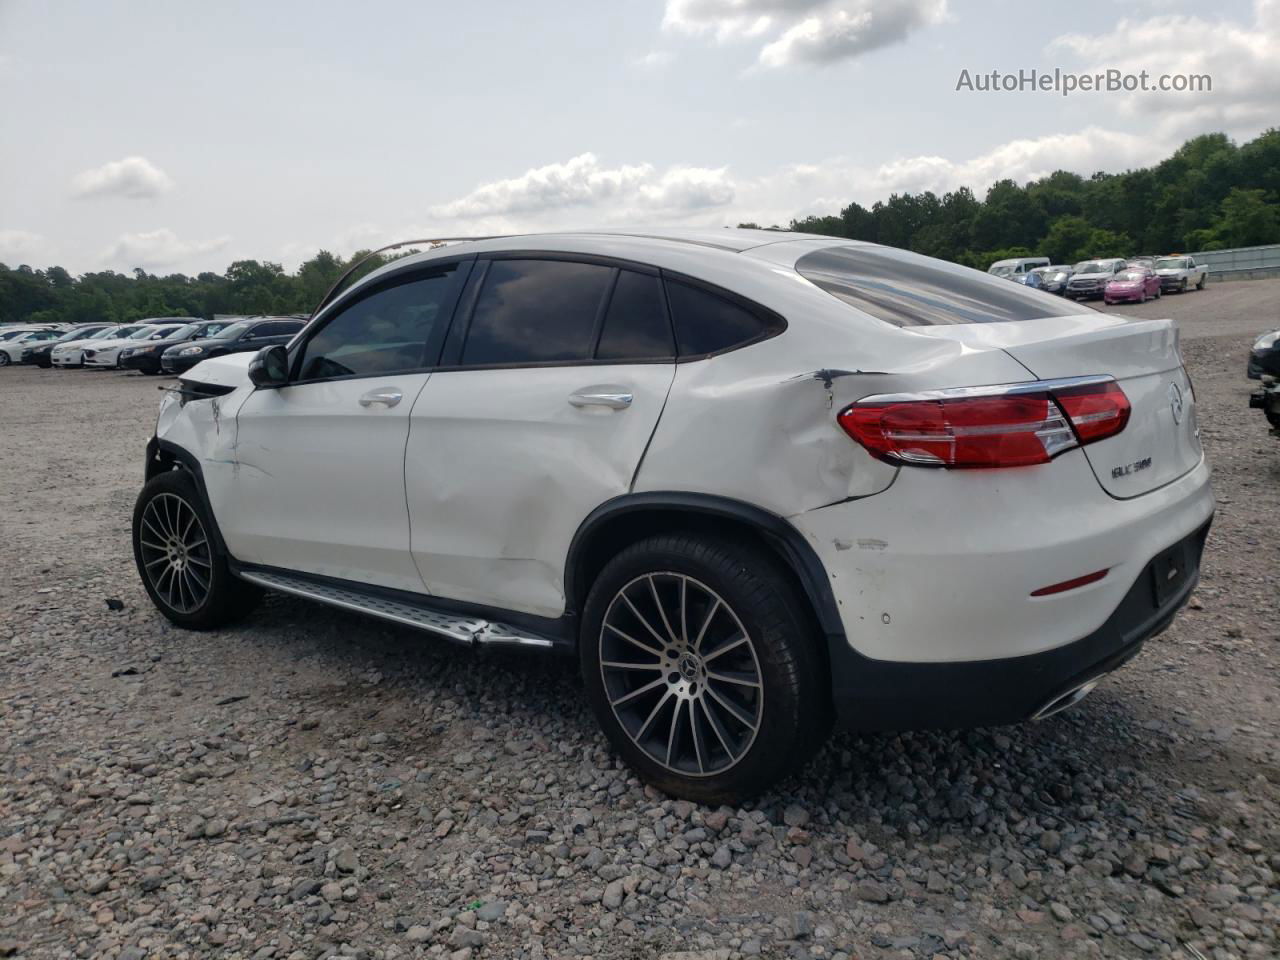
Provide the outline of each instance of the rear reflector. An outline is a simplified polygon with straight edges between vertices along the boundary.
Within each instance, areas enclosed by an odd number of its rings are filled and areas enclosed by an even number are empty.
[[[878,458],[898,464],[955,468],[994,468],[1045,464],[1057,454],[1120,432],[1127,423],[1131,406],[1118,384],[1110,380],[1035,383],[919,394],[871,397],[846,407],[837,417],[840,428]]]
[[[1040,597],[1060,593],[1096,582],[1104,578],[1110,572],[1108,568],[1055,584],[1040,588],[1031,592],[1030,597]]]

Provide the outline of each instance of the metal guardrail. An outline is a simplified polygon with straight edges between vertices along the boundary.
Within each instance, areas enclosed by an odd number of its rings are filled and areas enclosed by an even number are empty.
[[[1190,253],[1196,260],[1208,266],[1210,280],[1215,277],[1228,278],[1232,275],[1259,272],[1280,273],[1280,243],[1250,247],[1208,251]]]

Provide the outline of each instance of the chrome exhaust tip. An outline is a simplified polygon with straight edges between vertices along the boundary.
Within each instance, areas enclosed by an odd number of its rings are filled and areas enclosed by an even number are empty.
[[[1032,716],[1031,720],[1043,720],[1077,704],[1096,688],[1102,678],[1098,677],[1078,686],[1063,694],[1057,696],[1044,705]]]

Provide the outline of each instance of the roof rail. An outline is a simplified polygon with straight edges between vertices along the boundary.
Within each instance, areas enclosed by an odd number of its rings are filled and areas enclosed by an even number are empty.
[[[492,235],[488,236],[448,237],[429,238],[401,241],[383,246],[372,251],[348,267],[331,286],[313,310],[308,319],[314,318],[322,309],[336,297],[349,277],[357,270],[371,259],[386,251],[402,247],[428,245],[434,247],[453,242],[476,241],[496,239],[512,235]]]

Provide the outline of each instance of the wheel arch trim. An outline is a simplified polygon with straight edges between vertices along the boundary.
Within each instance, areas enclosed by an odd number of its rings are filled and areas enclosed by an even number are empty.
[[[199,495],[210,519],[212,528],[211,532],[218,550],[223,556],[230,556],[221,532],[208,495],[201,465],[198,458],[187,449],[175,443],[153,436],[147,443],[144,482],[148,482],[156,476],[173,469],[173,463],[187,471],[193,478]]]
[[[583,520],[571,541],[566,561],[564,579],[567,608],[574,609],[586,590],[584,564],[594,539],[609,522],[627,514],[646,511],[676,514],[682,513],[731,520],[749,527],[771,547],[798,580],[821,628],[828,639],[838,638],[843,642],[845,631],[825,568],[813,548],[798,529],[780,516],[753,504],[718,495],[676,491],[657,491],[622,495],[602,503]]]

